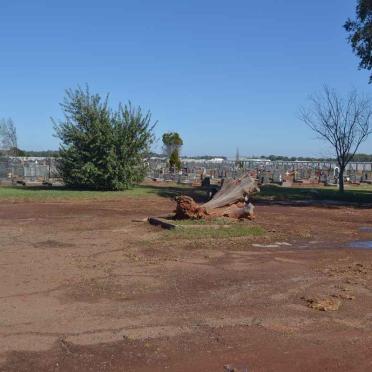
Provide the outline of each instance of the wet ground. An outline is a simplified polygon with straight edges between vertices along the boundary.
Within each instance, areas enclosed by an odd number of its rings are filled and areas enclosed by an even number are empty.
[[[53,203],[0,203],[0,371],[223,371],[224,365],[245,367],[252,371],[365,371],[372,370],[372,251],[353,243],[372,241],[372,213],[370,209],[300,206],[256,206],[257,224],[266,230],[263,236],[220,239],[180,239],[157,228],[136,221],[150,215],[166,214],[175,207],[172,201],[162,197],[151,197],[142,202],[129,198],[118,201]]]
[[[346,247],[350,248],[363,249],[372,249],[372,240],[354,240],[356,241],[347,242]],[[359,228],[359,231],[372,235],[372,227],[368,226],[363,226]]]
[[[347,247],[350,248],[367,249],[372,249],[372,240],[360,240],[356,241],[353,241],[348,243]]]

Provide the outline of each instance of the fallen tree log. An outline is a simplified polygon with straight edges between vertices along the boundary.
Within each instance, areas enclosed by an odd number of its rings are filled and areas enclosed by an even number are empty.
[[[245,176],[236,180],[231,179],[225,180],[221,188],[209,202],[201,205],[197,204],[190,196],[180,196],[176,198],[177,205],[175,219],[198,219],[212,217],[226,217],[242,219],[243,218],[254,219],[254,206],[248,202],[250,194],[260,191],[254,179],[249,176]]]

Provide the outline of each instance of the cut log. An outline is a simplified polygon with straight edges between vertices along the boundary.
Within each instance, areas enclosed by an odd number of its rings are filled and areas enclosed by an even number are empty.
[[[243,178],[236,180],[225,180],[219,192],[217,192],[211,200],[205,204],[199,205],[190,197],[186,196],[180,196],[176,198],[177,205],[176,210],[176,219],[198,219],[212,217],[228,217],[240,219],[242,218],[253,219],[254,217],[254,206],[248,202],[249,195],[260,190],[259,189],[254,179],[249,176],[244,176]]]

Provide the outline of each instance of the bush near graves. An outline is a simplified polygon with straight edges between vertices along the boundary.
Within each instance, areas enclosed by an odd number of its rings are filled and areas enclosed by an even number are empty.
[[[66,185],[77,188],[86,188],[100,190],[122,190],[142,181],[146,173],[145,158],[154,139],[153,130],[155,125],[151,120],[151,112],[143,113],[140,107],[133,107],[130,103],[126,105],[120,104],[116,112],[109,108],[107,96],[104,100],[97,94],[90,94],[89,89],[67,90],[65,100],[61,105],[65,116],[64,120],[55,124],[56,133],[61,142],[59,154],[60,158],[58,170]]]

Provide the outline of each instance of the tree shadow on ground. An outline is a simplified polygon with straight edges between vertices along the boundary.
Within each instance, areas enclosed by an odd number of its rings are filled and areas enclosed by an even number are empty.
[[[208,189],[189,185],[175,184],[166,184],[141,184],[127,190],[121,191],[102,191],[86,188],[73,188],[62,186],[33,185],[31,186],[5,186],[4,189],[6,189],[16,198],[23,195],[24,190],[28,196],[32,194],[36,197],[41,198],[54,195],[60,198],[76,197],[89,198],[111,197],[115,198],[126,197],[144,197],[154,195],[166,198],[174,198],[180,195],[184,195],[192,197],[198,203],[203,203],[208,201]],[[339,193],[336,188],[324,187],[284,187],[270,184],[261,186],[261,192],[251,196],[250,199],[253,203],[267,204],[279,202],[293,202],[293,205],[298,205],[298,202],[303,202],[307,205],[323,203],[336,204],[340,206],[354,204],[363,204],[368,207],[372,207],[372,187],[360,186],[355,186],[351,189],[346,189],[344,193]]]
[[[61,186],[36,185],[16,186],[3,186],[4,191],[7,190],[16,198],[21,196],[28,195],[40,198],[47,197],[53,195],[62,198],[74,197],[81,198],[120,197],[144,197],[154,195],[166,198],[174,198],[181,195],[186,195],[191,197],[198,203],[203,203],[208,201],[208,190],[200,187],[194,187],[186,185],[177,185],[173,184],[167,185],[149,185],[143,184],[121,191],[98,190],[91,188],[80,188]]]
[[[368,189],[363,188],[357,189],[357,185],[355,188],[347,190],[343,193],[341,193],[335,188],[323,188],[313,187],[315,188],[307,187],[302,188],[300,187],[285,187],[273,185],[265,185],[261,187],[261,192],[253,196],[256,201],[312,201],[310,200],[319,201],[331,201],[346,205],[350,203],[362,204],[367,203],[367,204],[372,203],[372,187]]]
[[[208,201],[208,190],[204,188],[199,187],[187,186],[179,186],[171,185],[167,186],[145,185],[140,185],[135,188],[140,188],[144,190],[148,193],[157,195],[161,197],[170,198],[174,199],[176,197],[181,195],[185,195],[191,197],[198,203],[204,203]]]

